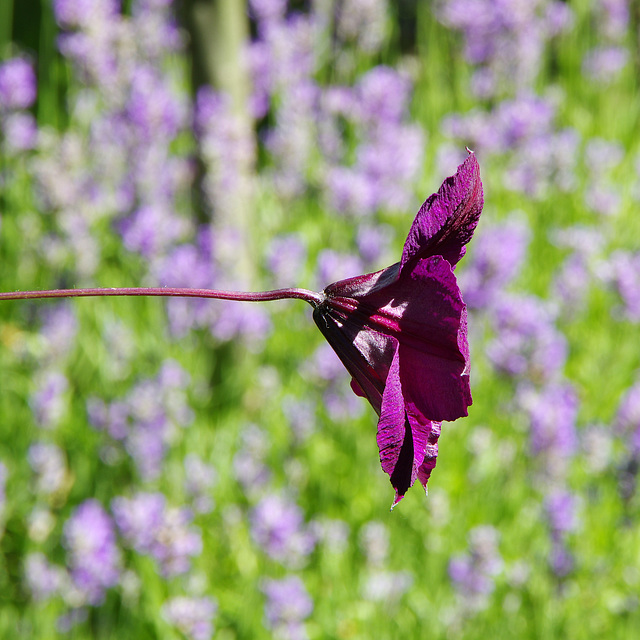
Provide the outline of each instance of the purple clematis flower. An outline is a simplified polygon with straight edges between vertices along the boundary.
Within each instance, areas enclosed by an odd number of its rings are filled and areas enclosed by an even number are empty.
[[[472,152],[455,175],[446,179],[437,193],[427,199],[418,212],[405,243],[401,261],[384,270],[339,281],[324,288],[324,299],[314,309],[314,320],[353,378],[352,387],[356,394],[366,397],[379,415],[377,439],[382,467],[396,491],[395,506],[418,478],[425,488],[435,463],[442,420],[454,420],[467,414],[467,408],[472,402],[469,384],[469,352],[467,338],[467,312],[453,270],[462,256],[477,224],[484,203],[478,163]]]

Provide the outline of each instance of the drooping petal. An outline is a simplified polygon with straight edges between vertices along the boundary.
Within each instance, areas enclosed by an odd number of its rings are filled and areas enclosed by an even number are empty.
[[[478,163],[474,155],[471,151],[469,157],[459,166],[455,175],[446,179],[437,193],[429,197],[423,204],[414,220],[405,243],[401,263],[402,270],[408,262],[433,255],[442,255],[454,267],[464,254],[465,244],[469,242],[477,225],[483,204],[483,192]]]
[[[425,489],[433,468],[435,467],[438,453],[438,441],[441,431],[441,423],[437,422],[433,422],[431,432],[429,436],[424,458],[423,462],[418,471],[418,478]]]
[[[407,420],[399,373],[399,360],[397,352],[392,363],[382,401],[382,410],[378,424],[377,439],[382,469],[389,475],[392,485],[396,491],[395,505],[401,499],[412,484],[413,454],[413,448],[412,433]]]
[[[433,423],[413,409],[407,411],[400,375],[400,356],[396,351],[390,368],[383,397],[381,414],[378,424],[377,440],[382,468],[390,477],[390,481],[397,493],[393,504],[396,505],[419,476],[433,429]]]

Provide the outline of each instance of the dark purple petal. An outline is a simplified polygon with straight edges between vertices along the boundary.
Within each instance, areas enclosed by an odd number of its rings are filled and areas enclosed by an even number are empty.
[[[325,289],[326,301],[315,309],[313,316],[316,324],[353,378],[352,387],[356,394],[367,398],[375,410],[380,415],[384,386],[393,356],[398,347],[397,340],[386,334],[370,328],[365,323],[351,319],[353,309],[358,305],[354,296],[360,296],[383,287],[395,280],[398,273],[399,263],[382,271],[346,279],[330,285]],[[346,311],[334,309],[329,296],[338,295],[347,305]]]
[[[400,263],[397,263],[387,268],[374,273],[352,277],[328,285],[324,290],[325,295],[329,298],[347,298],[358,299],[375,292],[381,290],[397,281],[399,275]]]
[[[401,378],[406,397],[411,400],[422,414],[433,420],[453,420],[467,415],[467,408],[472,402],[469,381],[469,355],[467,335],[466,309],[449,264],[437,255],[427,260],[420,261],[411,275],[411,282],[405,284],[414,290],[414,299],[407,306],[400,324],[403,335],[400,341]],[[419,322],[422,330],[421,335],[415,332]]]
[[[429,197],[422,205],[413,223],[405,243],[401,263],[402,270],[408,262],[434,255],[442,255],[454,267],[466,251],[464,245],[469,242],[477,225],[483,203],[483,192],[478,163],[474,154],[470,154],[454,175],[445,180],[437,193]]]
[[[356,322],[352,322],[326,305],[321,305],[314,312],[313,316],[317,325],[352,377],[352,388],[356,394],[367,398],[375,410],[380,415],[384,389],[390,364],[394,354],[399,347],[395,338],[364,327]]]
[[[411,403],[407,403],[403,395],[400,372],[400,355],[395,353],[387,379],[383,397],[381,414],[378,426],[377,441],[379,448],[382,469],[390,476],[390,480],[396,492],[394,505],[398,503],[415,480],[419,476],[431,438],[433,423],[425,418]]]
[[[401,375],[406,397],[415,403],[418,411],[430,420],[452,420],[467,415],[467,408],[471,403],[469,384],[469,358],[466,321],[466,309],[449,263],[437,255],[417,262],[411,271],[403,271],[395,282],[387,283],[395,272],[397,265],[384,271],[335,283],[326,289],[328,313],[339,326],[340,337],[329,338],[321,325],[318,325],[334,348],[335,342],[342,341],[341,351],[350,348],[365,354],[369,367],[377,372],[377,380],[384,384],[393,354],[383,336],[395,336],[400,344]],[[362,380],[347,366],[351,374],[355,377],[367,398],[372,399]],[[379,414],[379,402],[372,402]]]
[[[383,396],[381,416],[378,425],[377,440],[382,468],[390,477],[392,484],[396,490],[395,506],[413,482],[412,473],[413,451],[412,433],[407,420],[399,373],[399,359],[397,351],[393,359]]]
[[[438,453],[438,441],[441,431],[441,422],[432,422],[432,427],[425,453],[424,461],[418,470],[418,478],[423,486],[426,488],[428,480],[433,469],[435,467]]]

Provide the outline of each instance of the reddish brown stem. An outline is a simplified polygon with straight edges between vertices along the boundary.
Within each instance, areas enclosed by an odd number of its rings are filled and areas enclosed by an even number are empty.
[[[117,296],[144,296],[205,298],[241,301],[257,302],[288,299],[302,299],[315,307],[321,303],[324,298],[322,294],[299,288],[290,288],[259,292],[248,292],[224,291],[209,289],[172,288],[168,287],[154,288],[136,287],[132,288],[95,288],[8,292],[0,293],[0,300],[17,300],[55,298],[86,297]]]

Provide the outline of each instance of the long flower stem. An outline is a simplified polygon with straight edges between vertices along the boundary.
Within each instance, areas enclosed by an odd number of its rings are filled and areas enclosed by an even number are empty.
[[[318,306],[324,299],[322,294],[299,288],[290,288],[259,292],[224,291],[211,289],[172,288],[153,288],[135,287],[133,288],[96,288],[6,292],[0,294],[0,300],[13,300],[82,297],[123,296],[191,297],[196,298],[205,298],[255,302],[289,299],[303,299],[314,307]]]

